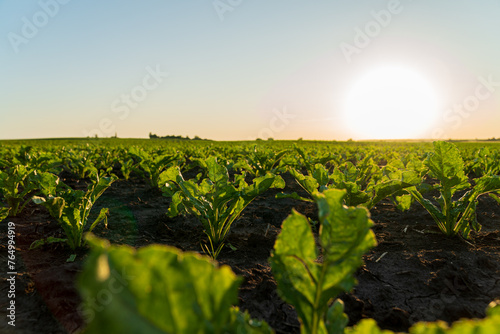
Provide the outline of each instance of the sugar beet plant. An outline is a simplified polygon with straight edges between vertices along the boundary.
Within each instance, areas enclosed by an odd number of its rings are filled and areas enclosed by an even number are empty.
[[[367,250],[376,245],[376,239],[370,228],[373,224],[369,217],[368,209],[361,207],[345,207],[343,203],[346,191],[331,189],[322,193],[316,192],[314,198],[318,206],[320,223],[319,236],[319,251],[316,244],[311,227],[306,217],[294,211],[283,223],[281,232],[276,241],[270,260],[272,270],[278,284],[278,291],[283,299],[295,307],[301,322],[301,333],[313,334],[322,333],[342,333],[344,328],[347,324],[347,317],[343,312],[343,305],[341,301],[333,299],[342,292],[350,290],[355,284],[354,272],[362,263],[362,256]]]
[[[26,200],[25,198],[32,190],[27,179],[30,172],[26,166],[22,165],[16,165],[7,170],[6,172],[0,171],[0,190],[9,208],[2,209],[5,215],[9,214],[15,217],[23,209],[30,199]]]
[[[185,213],[194,215],[202,224],[208,239],[208,244],[201,247],[213,258],[216,259],[224,245],[227,236],[233,222],[237,219],[248,204],[268,189],[274,187],[283,188],[285,184],[281,177],[270,173],[253,179],[253,183],[249,185],[245,181],[245,174],[234,174],[234,181],[230,181],[227,168],[217,162],[215,157],[207,158],[208,177],[196,182],[196,180],[184,180],[179,167],[171,167],[160,175],[160,181],[163,185],[162,190],[166,196],[172,196],[172,202],[167,213],[172,217]]]
[[[471,229],[478,230],[481,228],[476,217],[476,208],[478,197],[487,193],[492,193],[500,191],[500,177],[497,175],[485,175],[474,180],[475,186],[458,199],[453,199],[458,191],[467,189],[471,186],[464,172],[464,163],[458,149],[454,144],[442,141],[434,142],[434,151],[429,154],[424,164],[429,168],[430,176],[440,181],[435,187],[441,195],[436,199],[438,206],[429,200],[424,198],[422,194],[417,187],[410,187],[406,189],[429,213],[433,218],[442,232],[448,235],[453,235],[460,234],[464,237],[468,239]]]
[[[23,165],[16,165],[9,168],[5,171],[0,171],[0,190],[9,208],[2,208],[0,211],[0,218],[8,214],[12,216],[17,216],[30,201],[34,195],[50,195],[54,193],[59,179],[56,175],[48,172],[38,172]]]
[[[33,202],[41,205],[47,208],[50,214],[58,221],[65,233],[66,238],[64,239],[50,237],[46,239],[35,241],[30,248],[34,248],[47,243],[58,242],[65,242],[73,251],[82,246],[82,240],[83,234],[88,225],[89,231],[92,231],[99,222],[103,221],[107,227],[107,215],[109,210],[106,208],[102,208],[96,219],[89,225],[89,215],[92,208],[98,199],[104,192],[116,179],[114,176],[110,177],[100,177],[97,173],[91,175],[93,181],[88,187],[87,191],[79,190],[74,190],[67,185],[63,185],[61,190],[59,190],[55,196],[50,195],[45,197],[41,196],[33,196]],[[71,255],[70,259],[74,259],[75,255]]]

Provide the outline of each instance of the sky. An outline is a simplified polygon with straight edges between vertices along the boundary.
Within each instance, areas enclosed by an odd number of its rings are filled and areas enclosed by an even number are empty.
[[[257,138],[329,140],[398,139],[467,139],[500,137],[500,19],[500,1],[403,0],[375,1],[238,0],[146,1],[48,0],[31,1],[0,0],[0,139],[13,139],[97,136],[101,137],[146,138],[148,134],[194,136],[218,140],[249,140]]]

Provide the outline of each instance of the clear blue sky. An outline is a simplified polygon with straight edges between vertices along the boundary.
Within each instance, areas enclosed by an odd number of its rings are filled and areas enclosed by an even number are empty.
[[[410,69],[424,78],[438,97],[434,120],[419,137],[483,138],[500,137],[500,1],[393,1],[349,1],[264,0],[146,1],[48,0],[32,1],[0,0],[0,139],[58,137],[79,137],[90,135],[129,137],[146,137],[151,132],[161,135],[185,135],[220,140],[242,140],[270,136],[276,139],[360,139],[379,136],[374,132],[366,136],[352,131],[343,123],[346,97],[354,85],[373,69],[394,64]],[[468,104],[468,110],[452,109],[457,104]],[[410,87],[412,82],[399,82]]]

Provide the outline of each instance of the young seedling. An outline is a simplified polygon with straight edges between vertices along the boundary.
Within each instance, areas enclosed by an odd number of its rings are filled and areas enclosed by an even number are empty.
[[[341,333],[347,322],[347,318],[343,311],[343,306],[341,302],[335,299],[341,292],[348,291],[356,284],[354,273],[362,263],[362,256],[367,250],[376,245],[374,233],[370,229],[373,223],[370,219],[368,209],[361,207],[345,207],[343,203],[346,195],[346,191],[331,189],[322,193],[316,192],[314,198],[318,206],[320,225],[318,240],[320,249],[318,250],[308,219],[295,211],[283,222],[282,230],[276,241],[273,251],[269,260],[273,273],[278,284],[278,291],[283,299],[295,307],[301,322],[301,333],[313,334],[322,333]]]
[[[500,177],[497,175],[486,175],[480,178],[474,180],[475,186],[460,198],[456,200],[453,198],[457,191],[468,189],[471,186],[464,172],[464,163],[458,149],[454,144],[442,141],[434,142],[434,152],[430,153],[425,163],[428,168],[432,177],[436,178],[440,183],[434,187],[439,191],[440,195],[436,200],[438,205],[437,206],[429,200],[424,198],[422,194],[417,187],[410,187],[405,189],[418,202],[426,209],[433,218],[442,232],[450,236],[461,234],[464,238],[468,239],[472,228],[477,231],[480,230],[480,225],[477,221],[476,216],[476,207],[478,197],[487,193],[498,192],[500,189]]]
[[[41,205],[47,208],[52,216],[58,221],[65,233],[66,239],[52,238],[35,241],[29,248],[35,248],[47,243],[58,242],[66,242],[71,249],[73,251],[82,246],[82,240],[83,234],[87,226],[89,231],[92,231],[99,222],[103,221],[107,228],[107,220],[108,208],[102,208],[96,219],[89,226],[89,221],[88,217],[93,206],[97,200],[103,193],[116,179],[115,177],[101,177],[97,174],[93,174],[92,182],[88,187],[88,191],[74,190],[67,186],[55,196],[49,196],[45,197],[37,196],[33,197],[33,202]]]
[[[234,182],[230,181],[226,167],[218,163],[215,157],[207,158],[208,176],[197,183],[193,180],[184,180],[179,167],[172,167],[160,175],[160,181],[164,186],[162,190],[166,196],[173,198],[168,213],[172,218],[182,213],[192,214],[201,222],[208,239],[208,245],[203,246],[204,250],[215,260],[223,247],[227,236],[233,222],[237,219],[248,204],[268,189],[273,187],[284,188],[284,182],[281,177],[271,174],[255,178],[250,186],[245,181],[245,174],[238,174],[234,176]]]

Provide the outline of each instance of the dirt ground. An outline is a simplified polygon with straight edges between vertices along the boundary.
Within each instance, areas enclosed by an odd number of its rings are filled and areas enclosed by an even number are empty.
[[[363,318],[374,318],[382,328],[405,332],[413,322],[441,320],[452,322],[462,318],[481,318],[488,303],[500,296],[500,207],[489,197],[483,196],[478,203],[478,220],[483,226],[481,232],[473,234],[470,244],[456,238],[449,238],[439,232],[437,226],[425,210],[415,203],[408,212],[402,213],[386,200],[371,210],[378,245],[364,256],[364,265],[357,272],[358,284],[353,291],[342,295],[351,325]],[[80,299],[74,283],[86,256],[86,249],[79,253],[76,262],[66,263],[70,251],[61,245],[52,245],[33,250],[27,250],[34,240],[51,236],[62,236],[60,228],[43,208],[30,204],[20,216],[8,219],[16,224],[17,261],[16,298],[16,328],[8,326],[5,320],[0,323],[0,333],[73,333],[84,326],[78,307]],[[299,333],[299,322],[294,309],[279,298],[268,260],[282,222],[293,208],[314,219],[318,217],[315,205],[290,199],[274,199],[277,190],[271,190],[250,204],[234,224],[228,242],[238,250],[225,247],[218,262],[231,266],[235,273],[246,278],[240,289],[239,307],[248,310],[253,317],[266,320],[278,333]],[[129,181],[118,180],[102,196],[94,209],[94,214],[102,207],[110,207],[109,227],[96,227],[95,234],[118,244],[127,244],[138,247],[154,243],[173,245],[183,250],[200,251],[200,242],[205,239],[201,226],[195,219],[188,217],[169,218],[165,214],[171,201],[147,186],[142,180],[133,179]],[[0,225],[0,262],[6,264],[7,225]],[[8,284],[2,283],[0,294],[0,317],[6,318]],[[300,190],[291,177],[284,174],[288,192]],[[74,187],[86,187],[75,180],[65,179],[66,183]],[[7,280],[6,269],[0,275],[3,281]]]

